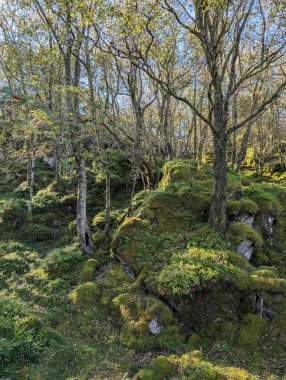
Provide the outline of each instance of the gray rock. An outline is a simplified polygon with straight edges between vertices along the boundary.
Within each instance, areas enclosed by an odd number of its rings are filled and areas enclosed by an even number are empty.
[[[44,156],[43,159],[44,162],[48,164],[51,169],[54,169],[55,167],[55,161],[54,157],[50,157]]]
[[[247,213],[243,213],[238,215],[238,219],[239,221],[248,225],[252,226],[254,222],[254,217],[251,215]]]
[[[251,240],[247,239],[246,239],[240,243],[237,248],[237,252],[248,260],[250,259],[254,251],[253,243]]]
[[[125,265],[124,268],[126,273],[132,280],[136,280],[136,276],[135,273],[132,268],[127,265]]]
[[[157,335],[162,331],[163,327],[164,326],[160,325],[156,317],[152,319],[149,324],[149,329],[150,331],[153,335]]]
[[[271,214],[265,213],[260,213],[257,218],[255,223],[257,227],[264,235],[271,236],[273,233],[273,227],[275,219]]]

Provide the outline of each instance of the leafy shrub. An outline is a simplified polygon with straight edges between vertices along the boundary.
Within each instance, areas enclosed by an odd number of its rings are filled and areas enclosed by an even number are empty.
[[[27,271],[29,267],[29,263],[20,255],[14,252],[10,253],[8,253],[0,256],[0,264],[1,272],[5,274],[6,275],[10,275],[14,272],[18,274],[19,274],[23,273]]]
[[[27,181],[24,181],[17,187],[13,190],[13,194],[14,196],[22,198],[23,197],[27,197],[29,194],[29,187]]]

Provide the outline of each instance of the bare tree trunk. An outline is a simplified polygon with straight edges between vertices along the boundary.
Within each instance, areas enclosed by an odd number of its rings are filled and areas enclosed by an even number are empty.
[[[251,132],[252,123],[249,123],[244,134],[240,145],[240,149],[238,154],[237,157],[236,167],[236,171],[239,171],[241,168],[241,166],[246,156],[248,144],[249,137]]]
[[[28,212],[28,220],[32,222],[33,220],[33,214],[32,205],[34,188],[35,170],[35,159],[34,155],[29,159],[27,167],[27,181],[29,188],[29,193]]]
[[[81,248],[85,254],[90,255],[92,252],[94,247],[93,244],[88,227],[87,221],[86,206],[87,182],[86,173],[85,160],[81,157],[77,157],[78,171],[78,189],[77,212],[77,230],[80,244]]]
[[[106,184],[105,197],[105,234],[107,235],[109,234],[110,224],[111,206],[111,202],[110,183],[110,173],[109,169],[106,164],[105,167]]]

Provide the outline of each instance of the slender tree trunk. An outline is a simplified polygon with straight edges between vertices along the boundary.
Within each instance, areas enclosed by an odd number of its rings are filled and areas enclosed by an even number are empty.
[[[246,156],[248,146],[248,142],[251,130],[252,123],[248,124],[246,130],[244,134],[240,145],[240,149],[238,154],[237,157],[236,167],[236,171],[239,171],[241,168],[241,166]]]
[[[107,235],[109,234],[110,224],[111,206],[111,201],[110,182],[110,172],[106,164],[105,167],[106,184],[105,197],[105,234]]]
[[[78,171],[78,189],[77,212],[77,229],[80,245],[84,253],[88,255],[92,253],[94,247],[90,234],[87,223],[86,205],[87,183],[86,173],[85,160],[81,157],[77,157]]]
[[[33,156],[29,159],[28,163],[27,172],[27,181],[29,188],[29,193],[28,212],[28,219],[31,223],[33,220],[33,214],[32,205],[34,188],[35,170],[35,157]]]

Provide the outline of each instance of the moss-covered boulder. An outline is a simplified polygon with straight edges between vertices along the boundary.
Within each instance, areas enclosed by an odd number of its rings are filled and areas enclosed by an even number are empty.
[[[256,293],[260,291],[284,294],[284,281],[279,270],[277,274],[271,273],[267,276],[261,272],[256,272],[252,264],[239,255],[237,247],[246,240],[253,246],[252,250],[263,252],[264,257],[270,257],[265,251],[265,236],[256,227],[255,222],[265,211],[279,219],[283,206],[283,198],[286,194],[285,190],[262,184],[252,183],[244,175],[228,171],[228,198],[227,207],[228,213],[235,220],[239,220],[239,215],[244,213],[250,216],[254,226],[237,221],[229,224],[227,234],[221,237],[206,224],[212,190],[211,167],[206,165],[198,169],[191,160],[176,160],[166,164],[163,169],[163,177],[158,190],[149,193],[144,197],[133,215],[125,220],[116,233],[112,242],[112,253],[132,269],[137,277],[135,284],[146,288],[151,292],[170,301],[179,313],[183,328],[189,329],[195,326],[199,328],[217,319],[230,322],[242,315],[254,312]],[[283,226],[281,237],[286,231]],[[286,260],[279,256],[285,265]]]
[[[122,321],[121,335],[120,336],[122,343],[128,347],[144,351],[152,349],[168,349],[175,350],[179,348],[183,341],[171,310],[167,305],[153,297],[134,293],[124,293],[114,298],[112,302],[119,311]],[[155,320],[158,328],[155,332],[152,328],[152,324]]]

